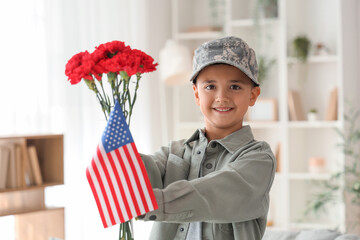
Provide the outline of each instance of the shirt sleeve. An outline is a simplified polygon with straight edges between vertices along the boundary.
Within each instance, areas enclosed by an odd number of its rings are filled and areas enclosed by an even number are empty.
[[[150,181],[152,186],[152,188],[156,189],[157,188],[162,189],[163,187],[163,180],[166,170],[166,166],[169,153],[169,149],[166,147],[162,147],[160,150],[153,155],[150,155],[140,154],[141,157],[145,167]]]
[[[189,181],[185,180],[180,180],[172,183],[163,189],[155,188],[154,193],[158,202],[159,209],[148,213],[144,216],[144,220],[150,220],[170,222],[180,222],[201,221],[223,223],[247,221],[261,217],[267,214],[269,203],[269,192],[275,173],[275,160],[268,145],[262,144],[261,145],[243,155],[237,157],[236,160],[230,163],[223,169],[209,174],[203,177]]]

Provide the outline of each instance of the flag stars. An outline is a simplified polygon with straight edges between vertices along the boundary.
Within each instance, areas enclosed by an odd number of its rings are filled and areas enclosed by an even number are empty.
[[[131,135],[131,134],[126,124],[126,118],[121,114],[121,110],[119,108],[115,107],[115,108],[110,117],[107,125],[103,134],[102,141],[107,153],[108,152],[114,150],[124,145],[132,142],[133,141]]]

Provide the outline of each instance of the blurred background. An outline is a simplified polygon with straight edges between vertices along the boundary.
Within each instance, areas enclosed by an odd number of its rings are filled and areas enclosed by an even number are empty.
[[[223,36],[233,35],[243,38],[257,53],[262,91],[258,103],[249,110],[245,124],[250,124],[257,139],[268,141],[277,157],[278,167],[272,191],[268,226],[275,229],[298,229],[327,228],[359,233],[360,211],[360,187],[356,188],[360,170],[356,166],[354,175],[343,171],[344,167],[359,160],[357,153],[359,137],[357,113],[359,109],[360,71],[360,0],[152,0],[103,0],[20,0],[0,1],[1,52],[0,136],[3,143],[9,136],[60,135],[58,147],[64,147],[59,159],[64,170],[59,183],[41,186],[40,194],[44,193],[44,205],[31,210],[22,206],[34,188],[0,188],[0,238],[8,240],[21,236],[27,236],[19,239],[38,239],[36,231],[47,232],[33,228],[27,224],[28,216],[54,206],[62,209],[58,226],[59,239],[117,239],[118,225],[104,230],[84,171],[89,164],[106,123],[94,95],[83,83],[71,85],[64,74],[66,62],[75,54],[86,50],[90,52],[101,43],[119,40],[152,56],[159,63],[158,71],[143,75],[130,128],[139,152],[150,154],[173,139],[188,138],[196,128],[202,127],[201,114],[194,103],[191,85],[187,79],[191,68],[193,51],[200,43]],[[147,239],[152,224],[135,220],[135,239]],[[327,188],[334,173],[339,176],[335,185],[342,189]],[[11,209],[10,201],[20,201],[18,209]],[[46,222],[41,215],[35,219],[46,228]],[[327,199],[319,199],[319,194],[326,193]],[[353,152],[345,151],[341,146],[349,147]],[[347,141],[346,135],[356,136]]]

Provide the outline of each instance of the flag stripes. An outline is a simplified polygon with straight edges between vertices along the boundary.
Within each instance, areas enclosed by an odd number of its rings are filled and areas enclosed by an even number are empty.
[[[86,170],[86,174],[97,205],[98,207],[101,219],[105,228],[114,225],[118,223],[127,221],[134,217],[141,215],[158,208],[154,194],[144,166],[134,143],[132,142],[125,145],[110,152],[106,153],[101,140],[90,165]]]

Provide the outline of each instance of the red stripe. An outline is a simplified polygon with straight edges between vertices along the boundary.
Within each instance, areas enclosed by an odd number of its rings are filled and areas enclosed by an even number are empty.
[[[108,226],[106,222],[102,207],[102,206],[99,199],[93,182],[91,176],[89,172],[89,167],[91,167],[90,165],[86,170],[86,175],[90,186],[92,191],[97,205],[104,228],[107,228]]]
[[[134,205],[136,213],[139,212],[139,208],[137,202],[133,200],[137,199],[135,197],[134,190],[133,190],[131,182],[129,177],[128,172],[124,163],[123,160],[118,162],[121,164],[122,171],[125,177],[126,181],[126,183],[128,187],[130,193],[131,199],[131,201]],[[115,149],[117,150],[114,150],[118,158],[118,159],[122,159],[121,155],[119,151],[119,149]],[[134,216],[134,213],[132,213],[132,215],[128,217],[131,218]],[[130,199],[129,200],[130,202]]]
[[[134,176],[137,187],[137,188],[139,191],[140,196],[142,202],[145,209],[145,212],[149,212],[149,208],[147,204],[147,203],[143,190],[142,186],[140,182],[138,174],[142,174],[138,172],[137,171],[134,165],[133,161],[136,161],[136,159],[132,159],[126,145],[123,146],[126,155],[128,159],[130,159],[129,163]],[[141,212],[137,212],[138,216],[142,214]],[[140,199],[136,199],[136,201],[139,201]]]
[[[122,200],[125,206],[126,211],[128,216],[132,216],[132,214],[126,197],[122,182],[121,181],[118,171],[116,168],[114,161],[114,160],[109,152],[107,155],[110,161],[110,163],[114,172],[115,177],[117,182],[120,189],[121,196],[121,200]],[[119,211],[121,222],[125,222],[124,216]],[[122,160],[117,158],[115,160],[120,162]]]
[[[105,159],[109,160],[107,157],[107,155],[102,155],[102,153],[98,145],[97,149],[97,153],[100,163],[105,174],[106,179],[108,183],[110,190],[110,194],[108,191],[107,194],[113,199],[117,212],[112,212],[114,211],[110,208],[111,213],[113,216],[116,215],[114,214],[119,215],[121,212],[118,199],[116,195],[116,194],[111,178],[105,162]],[[118,222],[115,221],[115,217],[114,217],[112,223],[112,225],[114,225]],[[112,171],[114,172],[113,168]],[[111,197],[110,195],[111,193]]]
[[[108,210],[111,209],[110,206],[107,194],[105,189],[104,186],[103,182],[100,176],[99,172],[95,163],[95,162],[94,158],[91,163],[92,166],[95,174],[100,186],[102,196],[103,196],[105,201],[106,207],[105,212],[106,210],[109,214],[110,219],[112,223],[114,222],[114,218],[111,211]]]
[[[148,192],[150,196],[154,210],[158,209],[158,205],[154,194],[152,188],[150,180],[149,180],[147,172],[140,155],[137,150],[136,146],[134,142],[132,142],[131,145],[136,156],[136,160],[137,160],[142,172],[142,174],[144,178]]]

